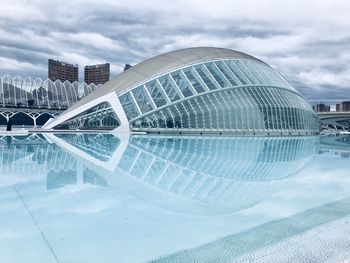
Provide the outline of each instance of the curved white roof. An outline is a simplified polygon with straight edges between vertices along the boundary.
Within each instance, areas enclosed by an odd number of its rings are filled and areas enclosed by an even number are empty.
[[[111,80],[106,83],[101,87],[97,89],[91,94],[73,105],[67,111],[74,109],[90,101],[114,91],[119,95],[121,93],[125,91],[149,80],[156,77],[186,66],[208,61],[223,59],[239,59],[241,58],[254,60],[265,64],[265,63],[251,56],[244,53],[224,48],[206,47],[196,47],[192,48],[189,48],[168,52],[146,60],[121,73]]]

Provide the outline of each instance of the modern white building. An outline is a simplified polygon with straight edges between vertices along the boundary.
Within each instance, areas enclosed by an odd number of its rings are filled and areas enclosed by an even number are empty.
[[[292,87],[280,73],[265,63],[249,55],[228,49],[208,47],[200,47],[179,50],[163,54],[144,61],[123,72],[88,96],[76,103],[61,115],[47,123],[43,128],[62,130],[111,130],[125,132],[169,133],[214,134],[279,135],[310,135],[319,133],[319,120],[309,104],[301,94]]]

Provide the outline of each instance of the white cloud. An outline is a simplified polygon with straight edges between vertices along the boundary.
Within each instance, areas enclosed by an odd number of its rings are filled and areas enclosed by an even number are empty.
[[[21,72],[29,65],[37,65],[33,71],[36,75],[40,67],[42,71],[41,76],[46,76],[47,58],[63,59],[80,65],[105,62],[110,62],[113,74],[122,69],[125,62],[134,64],[152,56],[175,49],[193,46],[214,46],[230,48],[246,52],[263,60],[282,71],[294,83],[317,90],[322,93],[325,85],[331,84],[342,90],[350,87],[348,76],[350,56],[348,51],[350,47],[350,2],[343,0],[334,1],[328,0],[310,1],[294,0],[296,1],[258,0],[253,1],[223,0],[211,1],[189,0],[177,0],[165,3],[159,0],[134,1],[120,0],[81,0],[73,1],[13,0],[0,2],[0,8],[3,14],[0,20],[0,58],[10,60],[2,65],[0,74],[16,71]]]
[[[335,73],[318,69],[313,69],[313,70],[306,72],[302,72],[298,74],[299,78],[303,83],[311,85],[317,88],[324,85],[333,85],[337,86],[350,87],[350,69],[349,69]]]
[[[119,51],[124,49],[125,48],[121,46],[119,42],[115,40],[115,41],[100,34],[96,33],[88,33],[84,32],[82,33],[69,33],[71,34],[63,33],[53,33],[51,36],[55,39],[61,43],[69,43],[73,44],[71,49],[74,49],[79,50],[79,46],[90,46],[90,47],[102,50],[111,52],[115,51]]]

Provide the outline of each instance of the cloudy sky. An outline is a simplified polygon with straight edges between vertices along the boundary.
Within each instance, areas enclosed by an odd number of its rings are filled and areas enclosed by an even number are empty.
[[[47,59],[52,58],[78,64],[80,68],[80,79],[82,79],[84,65],[107,62],[111,63],[112,76],[122,71],[125,63],[136,64],[147,58],[176,49],[197,46],[213,46],[229,48],[245,52],[265,61],[282,72],[294,86],[310,99],[323,99],[350,98],[350,2],[346,0],[317,0],[312,1],[298,0],[281,1],[277,0],[248,0],[244,1],[228,0],[176,0],[168,1],[154,0],[150,1],[144,0],[59,0],[0,0],[0,75],[7,74],[46,78],[47,74]]]

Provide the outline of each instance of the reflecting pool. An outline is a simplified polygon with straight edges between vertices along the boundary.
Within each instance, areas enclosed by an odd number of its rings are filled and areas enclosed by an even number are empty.
[[[0,137],[0,262],[349,262],[350,257],[350,137],[177,137],[163,136],[96,134],[37,134],[18,137]]]

